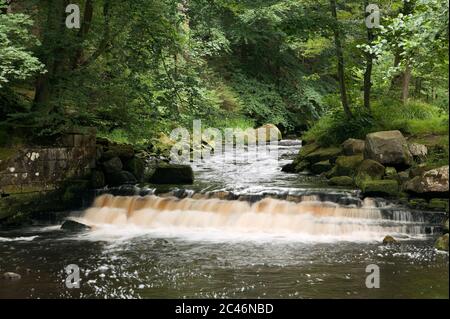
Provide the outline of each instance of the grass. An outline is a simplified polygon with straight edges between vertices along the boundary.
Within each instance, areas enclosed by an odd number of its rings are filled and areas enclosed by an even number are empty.
[[[348,138],[364,138],[367,133],[378,131],[395,130],[399,130],[407,136],[418,136],[430,134],[437,135],[448,135],[449,128],[448,119],[448,113],[436,106],[418,101],[412,101],[406,104],[396,101],[386,99],[378,102],[373,103],[371,115],[364,110],[354,110],[354,118],[348,121],[340,110],[325,115],[308,130],[304,135],[304,139],[309,142],[315,141],[323,146],[327,146],[340,144]]]

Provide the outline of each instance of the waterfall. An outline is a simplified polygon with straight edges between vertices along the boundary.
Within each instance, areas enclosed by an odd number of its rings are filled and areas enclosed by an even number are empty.
[[[223,200],[215,198],[203,199],[149,196],[124,196],[102,195],[95,199],[93,206],[85,211],[81,221],[94,227],[101,227],[105,225],[111,225],[123,228],[129,226],[152,230],[176,232],[191,231],[204,232],[213,231],[232,234],[252,234],[298,238],[320,241],[324,239],[337,241],[341,240],[362,241],[380,240],[388,234],[401,237],[423,235],[426,224],[422,217],[417,218],[409,211],[396,211],[388,216],[370,200],[365,200],[360,207],[355,205],[345,206],[332,202],[320,201],[317,196],[303,196],[300,202],[293,202],[270,198],[265,198],[254,203],[236,200]]]

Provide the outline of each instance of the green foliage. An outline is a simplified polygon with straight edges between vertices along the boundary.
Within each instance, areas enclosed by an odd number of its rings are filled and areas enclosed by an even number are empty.
[[[16,14],[0,14],[0,89],[6,84],[12,81],[20,80],[24,80],[37,73],[43,71],[44,66],[31,52],[28,48],[38,44],[35,38],[30,32],[33,22],[28,15],[18,13]],[[4,1],[0,0],[0,10],[4,5]]]
[[[345,118],[344,113],[340,110],[331,112],[324,116],[318,121],[305,133],[304,138],[307,141],[315,141],[323,146],[336,145],[340,144],[348,138],[357,138],[364,139],[367,133],[378,131],[393,130],[399,130],[408,135],[420,135],[427,134],[448,135],[449,126],[448,123],[448,114],[445,114],[439,107],[419,101],[414,101],[404,104],[394,99],[385,99],[377,103],[374,103],[372,113],[362,110],[358,110],[353,118],[349,120]]]

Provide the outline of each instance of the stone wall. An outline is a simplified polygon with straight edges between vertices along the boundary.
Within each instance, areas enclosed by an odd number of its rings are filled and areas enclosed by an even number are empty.
[[[95,167],[96,153],[96,135],[94,130],[90,130],[89,132],[85,133],[76,132],[67,134],[55,141],[55,146],[39,146],[21,147],[6,159],[0,159],[0,219],[6,218],[13,213],[11,206],[26,199],[33,199],[31,205],[35,204],[38,205],[45,196],[61,190],[67,186],[67,181],[71,179],[83,179],[88,178],[92,169]]]

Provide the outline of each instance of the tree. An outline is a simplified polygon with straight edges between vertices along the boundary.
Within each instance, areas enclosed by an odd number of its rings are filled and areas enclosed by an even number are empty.
[[[330,0],[330,4],[331,12],[332,16],[335,21],[334,30],[334,38],[335,44],[336,54],[338,65],[337,71],[342,104],[345,113],[348,118],[352,118],[352,113],[349,106],[347,93],[345,81],[345,69],[343,52],[341,40],[341,32],[337,15],[337,7],[336,0]]]

